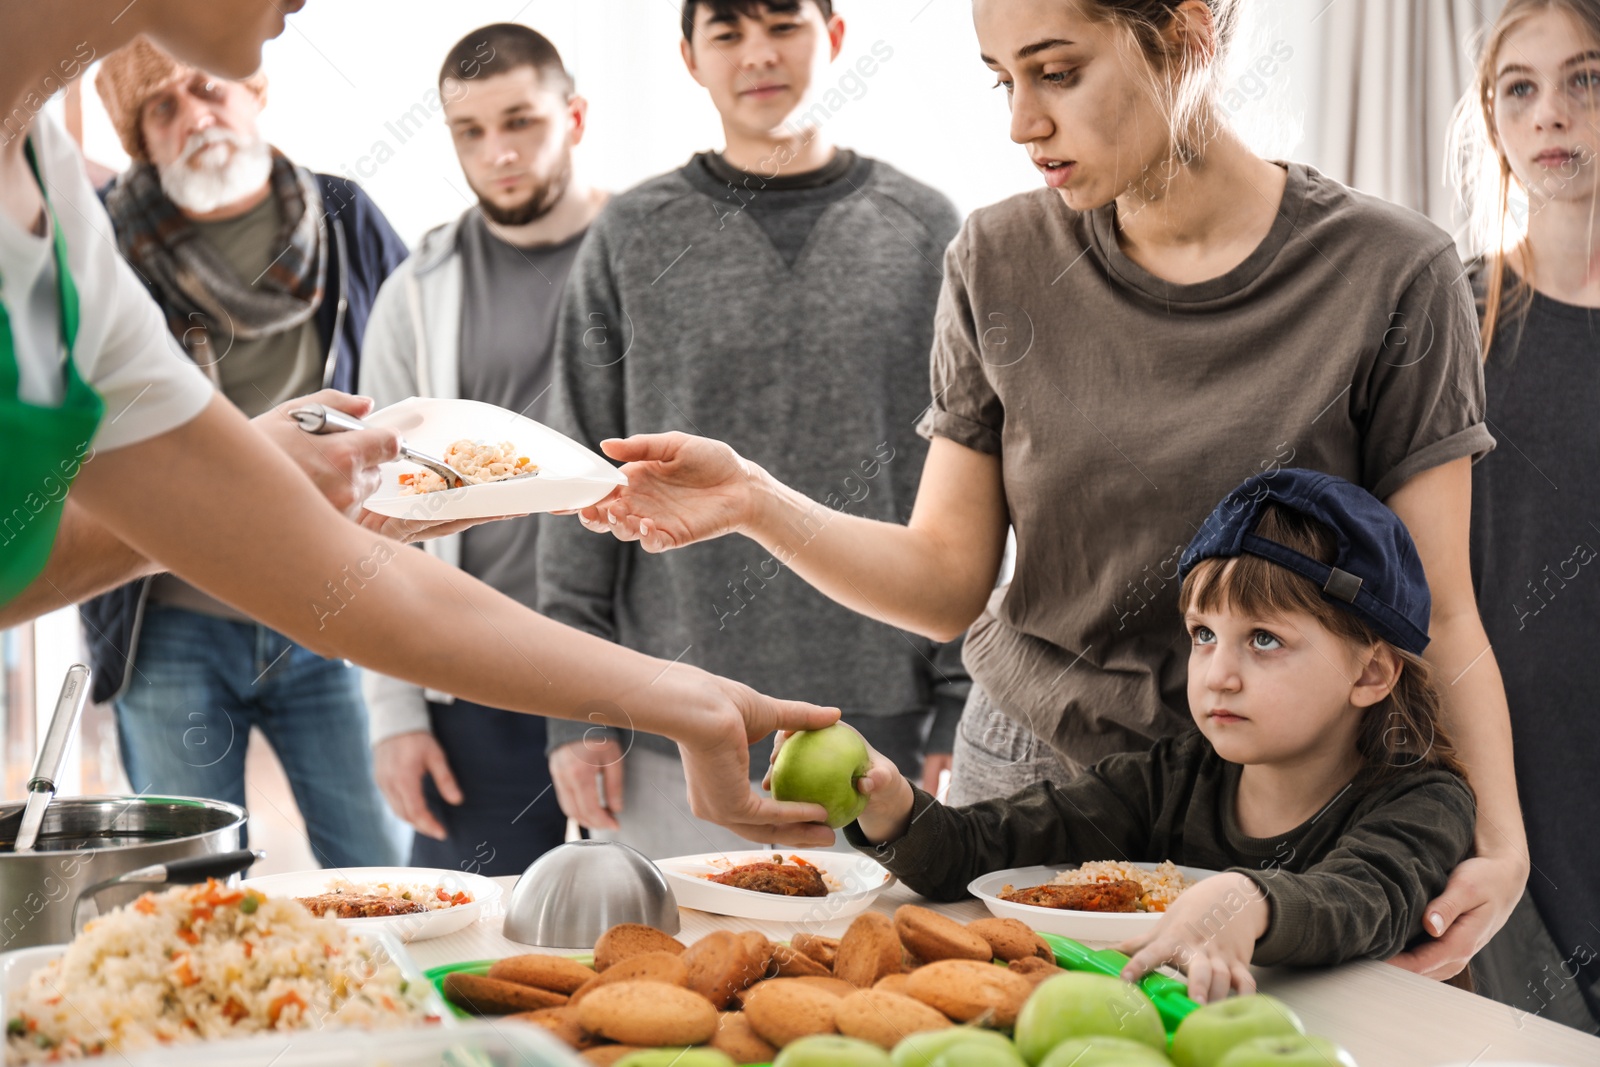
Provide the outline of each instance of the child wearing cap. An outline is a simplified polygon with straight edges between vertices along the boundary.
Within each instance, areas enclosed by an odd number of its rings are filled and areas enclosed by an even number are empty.
[[[1062,787],[1043,781],[1007,798],[951,809],[915,788],[878,755],[857,787],[871,799],[845,836],[926,897],[959,899],[972,879],[998,869],[1107,860],[1174,863],[1222,871],[1179,894],[1152,932],[1127,944],[1130,980],[1168,961],[1186,970],[1191,997],[1202,1002],[1255,988],[1248,964],[1329,965],[1353,958],[1394,956],[1423,932],[1424,909],[1472,847],[1475,803],[1440,723],[1440,698],[1420,655],[1426,644],[1431,599],[1415,548],[1401,520],[1363,489],[1328,474],[1289,469],[1247,480],[1220,503],[1182,556],[1180,606],[1191,641],[1187,696],[1198,731],[1159,741],[1149,752],[1111,756]]]

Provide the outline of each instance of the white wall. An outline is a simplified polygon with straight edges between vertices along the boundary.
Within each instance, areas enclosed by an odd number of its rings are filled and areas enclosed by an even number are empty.
[[[424,104],[447,49],[467,31],[491,21],[521,21],[547,34],[556,43],[591,103],[591,128],[579,161],[591,181],[618,191],[679,164],[695,151],[718,146],[719,128],[708,100],[683,69],[677,50],[679,0],[393,0],[312,0],[264,54],[272,88],[262,125],[269,138],[299,163],[359,179],[409,242],[470,203],[440,116]],[[965,211],[1040,184],[1022,149],[1008,141],[1005,98],[979,60],[967,0],[837,0],[848,29],[835,83],[848,64],[882,40],[894,53],[829,120],[834,140],[888,161],[945,192]],[[1250,19],[1233,52],[1234,115],[1260,149],[1276,156],[1293,155],[1302,142],[1304,105],[1314,84],[1311,18],[1328,0],[1254,0],[1246,6]],[[92,157],[119,168],[126,162],[91,90],[85,93],[87,146]],[[401,118],[418,105],[427,122],[402,128]],[[1248,70],[1263,59],[1267,75]]]

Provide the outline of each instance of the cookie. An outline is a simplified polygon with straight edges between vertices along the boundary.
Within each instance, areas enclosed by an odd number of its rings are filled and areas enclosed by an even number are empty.
[[[644,953],[663,951],[681,955],[687,947],[676,939],[654,928],[640,924],[626,923],[614,926],[603,933],[594,945],[594,966],[597,971],[603,971],[623,959]]]
[[[767,959],[761,957],[741,935],[719,930],[709,934],[694,943],[681,958],[688,972],[687,987],[704,997],[718,1010],[725,1010],[733,1000],[735,995],[746,987],[762,980],[765,975]]]
[[[743,931],[738,934],[752,958],[752,962],[759,966],[764,977],[773,977],[777,975],[774,963],[775,952],[778,946],[757,931]]]
[[[597,975],[595,970],[567,957],[542,954],[527,954],[499,959],[489,968],[488,977],[536,987],[561,994],[571,994]]]
[[[580,1054],[583,1059],[596,1067],[609,1067],[630,1054],[645,1050],[638,1046],[615,1044],[597,1046],[583,1051]]]
[[[542,1027],[562,1042],[575,1049],[581,1050],[592,1046],[595,1042],[592,1036],[585,1033],[579,1023],[576,1010],[569,1005],[513,1014],[509,1018]]]
[[[453,1003],[476,1014],[487,1015],[501,1015],[563,1005],[568,1002],[567,996],[534,987],[464,972],[457,972],[446,975],[443,986],[444,995]]]
[[[777,1053],[778,1049],[756,1033],[747,1016],[741,1012],[726,1012],[719,1016],[718,1030],[710,1043],[712,1047],[726,1054],[738,1064],[770,1063]]]
[[[988,941],[959,922],[921,906],[906,904],[895,910],[893,923],[895,931],[906,950],[925,963],[948,959],[964,959],[988,962],[995,958]]]
[[[796,979],[777,978],[763,982],[749,991],[743,1011],[757,1035],[779,1049],[802,1036],[835,1033],[834,1010],[840,999],[829,992]]]
[[[902,994],[906,993],[906,985],[909,980],[909,973],[896,973],[884,977],[874,984],[872,989]]]
[[[993,958],[1008,962],[1032,956],[1037,957],[1040,946],[1048,948],[1035,932],[1020,920],[1005,918],[984,918],[967,924],[965,929],[982,938],[988,943]]]
[[[1034,988],[1033,984],[1020,974],[990,963],[967,960],[944,960],[928,964],[909,975],[906,990],[909,995],[933,1007],[959,1022],[978,1022],[997,1028],[1008,1028],[1014,1023],[1017,1013]]]
[[[651,981],[621,981],[595,989],[577,1007],[579,1022],[585,1031],[619,1043],[647,1047],[694,1045],[709,1040],[717,1031],[717,1012],[705,998],[680,986]]]
[[[807,933],[797,933],[790,938],[790,946],[825,967],[831,970],[834,965],[835,957],[840,943],[839,939]]]
[[[891,1049],[904,1037],[912,1033],[948,1028],[954,1024],[938,1010],[912,997],[875,988],[856,991],[841,1000],[835,1009],[835,1026],[841,1034],[871,1042],[887,1050]]]
[[[594,976],[572,993],[569,1003],[575,1007],[595,989],[619,981],[657,981],[680,986],[687,986],[688,971],[681,957],[669,952],[648,952],[624,959],[601,973]]]
[[[903,949],[890,918],[882,913],[869,911],[858,916],[846,931],[837,950],[833,969],[834,975],[860,988],[867,988],[886,975],[899,972],[902,968]]]
[[[789,945],[773,945],[772,959],[776,966],[776,975],[782,977],[824,977],[831,976],[831,971],[813,958]]]
[[[856,987],[841,979],[831,976],[803,976],[795,979],[795,980],[825,991],[842,998],[856,991]]]
[[[1058,974],[1065,973],[1065,969],[1034,956],[1029,956],[1008,963],[1008,969],[1023,976],[1035,985]]]

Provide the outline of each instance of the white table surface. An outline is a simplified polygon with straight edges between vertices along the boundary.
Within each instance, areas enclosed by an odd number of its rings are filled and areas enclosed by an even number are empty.
[[[1449,1063],[1482,1067],[1504,1063],[1600,1067],[1600,1040],[1464,991],[1423,978],[1381,962],[1369,961],[1318,970],[1257,969],[1260,990],[1277,995],[1299,1012],[1309,1032],[1327,1037],[1348,1049],[1362,1067],[1438,1067]],[[573,949],[538,949],[507,940],[500,934],[502,916],[495,913],[457,933],[408,945],[409,952],[423,969],[449,963],[489,959],[537,951],[570,954]],[[689,943],[715,929],[754,929],[777,941],[803,930],[838,937],[850,923],[848,919],[805,925],[728,918],[681,908],[679,939]],[[899,883],[880,895],[873,908],[888,914],[905,902],[926,903]],[[931,906],[963,922],[988,915],[979,901]],[[496,878],[509,895],[516,878]]]

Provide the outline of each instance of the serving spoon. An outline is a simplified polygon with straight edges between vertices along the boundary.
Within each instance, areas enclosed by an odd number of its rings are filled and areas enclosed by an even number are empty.
[[[325,434],[337,432],[364,430],[369,428],[362,420],[323,405],[313,403],[293,409],[289,413],[303,431],[313,434]],[[457,471],[440,458],[411,447],[402,438],[398,446],[402,457],[425,468],[441,477],[450,489],[460,488],[470,483]]]

